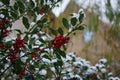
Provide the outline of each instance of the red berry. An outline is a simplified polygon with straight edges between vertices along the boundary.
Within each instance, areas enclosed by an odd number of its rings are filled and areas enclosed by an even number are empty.
[[[39,14],[43,15],[44,11],[45,10],[41,9],[39,10],[38,10],[37,14]]]
[[[0,29],[2,26],[2,21],[0,19]]]
[[[23,75],[24,76],[26,74],[25,71],[21,70],[19,72],[19,76],[21,79]]]
[[[0,49],[5,49],[5,44],[0,44]]]
[[[4,20],[5,23],[9,23],[9,20],[7,19]]]
[[[33,59],[37,60],[37,56],[36,53],[32,53],[31,56]]]

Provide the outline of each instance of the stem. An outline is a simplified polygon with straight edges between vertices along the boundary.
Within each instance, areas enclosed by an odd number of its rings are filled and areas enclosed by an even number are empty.
[[[72,32],[68,32],[66,36],[68,36],[69,35],[77,29],[74,29],[82,23],[80,22],[77,24],[76,25],[71,31]],[[85,24],[82,25],[87,26]]]

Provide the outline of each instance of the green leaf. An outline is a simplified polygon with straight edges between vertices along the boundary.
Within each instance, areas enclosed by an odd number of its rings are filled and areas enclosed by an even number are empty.
[[[24,12],[24,10],[19,8],[19,11],[22,15]]]
[[[0,14],[2,14],[6,16],[4,17],[9,17],[8,9],[0,9]]]
[[[27,43],[28,40],[28,38],[27,34],[24,38],[24,39]]]
[[[65,58],[66,58],[66,53],[63,51],[61,51],[60,55]]]
[[[66,46],[64,44],[63,47],[64,51],[66,51]]]
[[[8,50],[9,47],[10,49],[12,45],[12,41],[8,41],[5,46]]]
[[[30,38],[29,40],[29,44],[31,44],[31,45],[35,42],[35,38]]]
[[[54,53],[56,54],[56,58],[61,59],[61,56],[59,52],[57,51]]]
[[[50,28],[49,29],[53,35],[57,36],[57,33],[54,29]]]
[[[45,43],[45,41],[41,38],[39,38],[39,41],[43,43]]]
[[[20,34],[22,34],[21,30],[17,29],[14,30],[16,31]]]
[[[32,32],[32,34],[35,34],[39,32],[39,30],[37,26]]]
[[[40,3],[42,6],[44,4],[44,0],[41,0]]]
[[[62,35],[63,35],[63,31],[62,28],[58,28],[58,32]]]
[[[18,5],[15,1],[14,8],[16,10],[18,10]]]
[[[18,18],[18,14],[15,13],[17,12],[12,12],[10,13],[13,18],[17,19]]]
[[[77,21],[77,19],[75,18],[71,18],[71,23],[74,27],[76,25]]]
[[[32,49],[32,44],[29,44],[28,47],[30,49]]]
[[[64,26],[64,27],[68,29],[69,28],[69,24],[67,19],[63,18],[62,21],[62,22]]]
[[[45,58],[51,60],[49,56],[47,54],[45,55],[41,56]]]
[[[63,51],[59,49],[57,49],[58,54],[63,57],[66,58],[66,53]]]
[[[33,10],[34,11],[38,11],[39,9],[40,8],[36,6]]]
[[[73,16],[73,14],[69,14],[69,16]]]
[[[35,5],[36,4],[32,1],[34,0],[30,0],[30,5],[33,9]]]
[[[17,2],[19,9],[25,10],[25,7],[22,1],[18,0]]]
[[[0,0],[0,2],[1,2],[6,5],[9,5],[10,1],[11,0]]]
[[[48,12],[50,9],[49,5],[44,5],[43,10],[43,12]]]
[[[81,23],[83,21],[84,15],[83,13],[80,13],[79,20]]]
[[[41,22],[43,23],[46,23],[47,21],[47,19],[45,18],[44,19],[43,18]]]
[[[79,30],[83,30],[85,28],[83,26],[79,26],[75,29]]]
[[[29,29],[29,25],[28,20],[25,16],[24,18],[23,16],[22,21],[26,29]]]
[[[55,65],[53,66],[59,67],[57,66],[62,66],[63,65],[63,61],[59,60],[53,64]]]

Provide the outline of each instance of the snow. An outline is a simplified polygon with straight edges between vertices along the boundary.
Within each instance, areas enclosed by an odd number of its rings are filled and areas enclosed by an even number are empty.
[[[120,78],[116,77],[110,77],[109,80],[120,80]]]
[[[77,61],[75,62],[72,63],[76,66],[79,65],[81,65],[83,64],[79,61]]]
[[[89,9],[94,7],[92,6],[98,5],[99,9],[95,9],[94,10],[95,13],[97,11],[100,10],[100,15],[101,13],[100,19],[104,22],[109,24],[110,23],[108,18],[107,18],[105,14],[106,8],[106,4],[107,0],[75,0],[76,3],[84,9],[88,9],[91,13],[91,9]],[[55,15],[57,17],[62,13],[64,12],[66,8],[70,1],[71,0],[63,0],[63,2],[59,3],[59,7],[55,7],[52,11]],[[113,11],[116,11],[114,12],[118,11],[117,7],[118,9],[118,5],[117,1],[119,0],[114,1],[116,0],[110,0]],[[96,13],[99,14],[98,12]],[[77,16],[76,13],[75,15]]]
[[[50,63],[49,64],[52,62],[48,59],[44,58],[42,58],[42,61],[46,63]]]
[[[46,75],[47,73],[48,72],[44,69],[43,69],[38,73],[41,75]]]
[[[108,76],[112,76],[113,75],[111,71],[109,74],[108,72]]]
[[[64,0],[60,3],[59,4],[60,7],[55,7],[52,11],[55,15],[57,18],[63,11],[64,13],[64,11],[69,3],[71,1],[69,0]]]
[[[30,27],[33,27],[35,24],[35,22],[31,22],[30,25]]]
[[[114,1],[116,0],[110,0],[111,4],[112,7],[114,11],[117,11],[118,5],[114,5],[119,3],[116,2],[119,0]]]
[[[55,72],[55,68],[53,67],[51,67],[51,71]]]
[[[52,58],[51,63],[53,63],[57,62],[57,59],[53,59]]]
[[[101,71],[102,73],[106,73],[107,72],[105,68],[102,68]]]
[[[92,40],[93,32],[92,32],[87,29],[85,30],[84,31],[84,41],[87,42],[91,41]]]
[[[104,64],[108,61],[104,58],[102,59],[100,59],[99,62],[103,64]]]
[[[37,14],[36,12],[37,20],[36,18],[37,21],[41,19],[45,14],[40,15],[42,14]]]
[[[0,7],[4,5],[2,4],[4,3],[0,2]]]
[[[101,14],[100,19],[105,23],[110,24],[110,22],[106,15],[105,14],[106,8],[106,4],[107,0],[75,0],[76,3],[80,6],[85,9],[88,9],[91,13],[91,8],[94,8],[94,12],[96,13],[96,11],[100,11],[100,13],[97,12],[97,14]],[[118,2],[117,4],[118,0],[110,0],[110,1],[113,11],[116,11],[114,12],[118,11]],[[96,8],[92,6],[95,6],[96,4],[99,8],[96,9]]]
[[[2,18],[6,17],[2,14],[0,14],[0,17]]]

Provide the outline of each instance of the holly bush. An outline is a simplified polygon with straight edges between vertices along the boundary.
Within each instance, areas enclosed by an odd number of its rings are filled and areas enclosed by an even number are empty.
[[[89,61],[87,61],[77,56],[73,53],[66,54],[66,50],[67,48],[66,44],[70,42],[70,35],[74,34],[75,31],[80,30],[84,30],[85,26],[82,22],[85,17],[85,13],[81,10],[77,12],[79,13],[74,13],[70,14],[70,18],[69,20],[65,18],[62,19],[63,26],[57,29],[51,28],[53,27],[49,25],[50,21],[46,16],[48,16],[52,9],[58,5],[62,0],[16,0],[12,3],[10,3],[10,0],[0,0],[0,79],[3,80],[33,80],[109,80],[107,79],[114,80],[119,80],[119,78],[117,77],[112,77],[111,73],[108,74],[109,70],[106,70],[107,65],[106,64],[106,59],[101,59],[95,66],[91,66]],[[15,28],[13,28],[13,24],[18,20],[22,20],[21,21],[24,26],[25,30],[23,31],[19,29]],[[16,36],[12,37],[10,33],[14,33]],[[66,33],[64,30],[62,29],[66,29]]]

